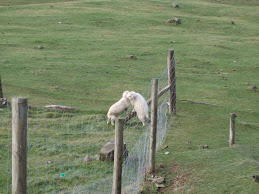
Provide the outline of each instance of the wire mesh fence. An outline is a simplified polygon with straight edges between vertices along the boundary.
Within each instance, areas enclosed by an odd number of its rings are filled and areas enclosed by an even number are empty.
[[[111,193],[112,189],[112,184],[113,164],[112,159],[105,161],[100,160],[100,151],[105,144],[114,139],[114,127],[106,124],[107,120],[106,115],[101,114],[83,115],[76,111],[61,111],[56,109],[52,110],[36,107],[31,107],[28,112],[27,151],[27,193]],[[123,193],[136,193],[148,169],[149,159],[149,125],[143,127],[137,117],[134,117],[124,124],[124,142],[126,145],[125,156],[123,163],[122,178],[122,189]],[[11,193],[11,108],[8,103],[7,106],[2,107],[0,112],[1,118],[0,125],[3,136],[1,146],[1,156],[0,171],[1,175],[0,186],[1,193]],[[158,99],[157,138],[156,148],[158,149],[162,142],[167,129],[168,111],[168,98],[175,93],[166,94]],[[159,91],[168,86],[168,68],[165,68],[158,78],[158,89]],[[151,83],[141,93],[147,101],[151,95]],[[126,117],[128,113],[124,113],[121,117]]]
[[[11,135],[11,109],[9,103],[5,106],[1,106],[1,103],[0,105],[0,132],[1,130],[0,136],[1,140],[0,147],[0,191],[4,193],[4,192],[7,193],[11,191],[11,183],[12,177],[11,172],[12,174],[11,161],[12,154],[11,151],[11,146],[12,142]]]
[[[38,109],[33,111],[36,117],[36,121],[29,119],[28,134],[28,192],[33,193],[37,192],[50,193],[54,191],[63,192],[67,192],[73,190],[75,186],[90,184],[103,179],[112,174],[112,167],[111,162],[99,161],[99,152],[105,143],[114,137],[113,128],[107,125],[104,115],[99,115],[81,116],[76,113],[71,113]],[[86,161],[85,157],[88,157],[88,161]]]

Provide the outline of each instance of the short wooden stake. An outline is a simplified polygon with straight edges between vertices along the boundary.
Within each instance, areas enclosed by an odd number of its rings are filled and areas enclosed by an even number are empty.
[[[168,84],[170,85],[169,96],[169,113],[171,114],[175,114],[176,112],[176,89],[175,72],[175,67],[174,54],[174,50],[168,50],[167,57],[168,75]]]
[[[113,177],[113,181],[112,194],[121,194],[122,180],[122,172],[123,154],[123,131],[124,119],[117,119],[115,122],[115,140],[114,159],[114,164]]]
[[[229,143],[230,148],[235,142],[235,122],[236,114],[234,113],[230,113],[231,117],[230,115],[230,128]]]
[[[158,85],[158,79],[152,79],[151,99],[151,119],[150,136],[150,148],[149,169],[149,173],[154,173],[155,171],[155,162],[156,144],[157,126],[157,103]]]
[[[28,99],[26,98],[13,98],[12,101],[12,193],[15,194],[26,194],[26,187],[27,183],[26,179],[27,165],[27,117],[28,103]]]
[[[1,74],[0,76],[0,98],[3,98],[3,94],[1,80]]]

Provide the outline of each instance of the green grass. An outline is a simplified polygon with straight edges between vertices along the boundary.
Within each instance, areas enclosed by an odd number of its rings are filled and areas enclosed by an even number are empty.
[[[168,148],[157,153],[157,174],[166,178],[165,185],[166,189],[159,189],[159,193],[252,193],[256,193],[259,185],[253,181],[252,175],[258,174],[259,157],[258,146],[258,125],[253,124],[249,125],[243,125],[241,121],[243,116],[240,113],[240,118],[236,117],[236,141],[233,147],[228,147],[229,123],[229,115],[222,108],[218,107],[207,108],[207,105],[190,104],[183,102],[178,103],[178,114],[171,123],[171,127],[168,131],[162,147],[168,144]],[[152,193],[158,191],[148,180],[145,184],[145,193]],[[159,168],[160,163],[164,164],[165,168]],[[202,147],[208,144],[208,149]],[[165,155],[165,152],[169,152],[169,155]]]
[[[173,8],[170,1],[152,0],[130,0],[103,1],[99,0],[85,1],[60,1],[56,0],[40,1],[27,0],[0,1],[0,70],[4,96],[9,99],[14,96],[25,96],[29,98],[29,104],[36,106],[59,104],[80,108],[79,113],[72,117],[69,112],[66,118],[76,127],[76,121],[94,115],[104,118],[109,106],[115,102],[125,90],[134,90],[141,93],[150,83],[151,79],[160,75],[166,66],[166,49],[175,48],[176,58],[177,98],[220,105],[219,107],[183,102],[177,102],[177,116],[171,121],[164,144],[169,146],[170,155],[158,154],[157,161],[165,163],[166,179],[166,188],[158,192],[201,193],[256,193],[259,185],[253,182],[251,176],[258,173],[258,155],[259,145],[258,120],[259,116],[258,95],[259,82],[258,77],[259,6],[258,1],[235,0],[187,0],[179,2],[180,9]],[[39,118],[42,123],[41,128],[48,131],[38,131],[38,137],[54,142],[55,137],[51,135],[53,124],[63,118],[59,113],[41,113]],[[6,166],[8,157],[7,144],[10,134],[4,124],[0,131],[1,147],[0,164]],[[228,138],[229,118],[232,111],[237,114],[236,120],[237,138],[236,145],[232,148],[228,148]],[[84,153],[77,150],[69,151],[64,144],[63,150],[67,152],[67,157],[79,158],[75,166],[70,167],[77,176],[76,181],[81,182],[79,161]],[[67,132],[58,131],[55,135],[57,140],[66,139],[67,143],[75,144],[84,142],[77,133],[71,136],[63,135]],[[31,154],[42,157],[56,152],[50,143],[50,152],[44,152],[46,144],[38,145],[42,150],[31,144]],[[51,185],[56,188],[67,187],[72,180],[64,181],[60,187],[56,181],[59,177],[52,173]],[[6,185],[5,168],[0,166],[0,185]],[[167,23],[167,19],[180,17],[183,24],[177,25]],[[5,123],[6,109],[0,111],[1,123]],[[38,117],[33,111],[30,115],[30,122],[35,123]],[[145,187],[146,192],[157,192],[151,184]],[[93,141],[102,142],[110,138],[101,136]],[[44,180],[39,185],[31,188],[37,190],[41,184],[50,185]],[[126,55],[136,55],[136,60],[127,59]],[[28,142],[37,141],[35,130],[31,137],[36,137]],[[208,144],[210,149],[200,149],[203,144]],[[255,85],[258,87],[255,91],[248,88]],[[51,187],[44,187],[45,192],[50,192]],[[45,165],[44,170],[54,170]],[[47,178],[48,173],[43,173],[43,179]],[[43,49],[36,48],[41,44]],[[55,169],[57,174],[61,170]],[[235,25],[230,24],[231,19]]]

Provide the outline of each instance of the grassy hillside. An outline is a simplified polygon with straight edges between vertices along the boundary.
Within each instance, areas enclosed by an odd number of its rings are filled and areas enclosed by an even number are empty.
[[[40,1],[33,0],[11,1],[0,1],[0,69],[4,96],[10,99],[13,96],[29,96],[29,103],[36,106],[52,104],[61,104],[79,108],[81,114],[105,114],[110,105],[118,99],[124,90],[134,90],[141,93],[147,86],[152,78],[158,76],[166,66],[166,50],[174,47],[176,54],[177,98],[187,100],[216,104],[220,107],[178,101],[177,106],[177,115],[171,122],[164,145],[169,145],[169,155],[164,155],[164,151],[158,154],[157,161],[165,163],[165,168],[158,171],[166,175],[166,189],[159,192],[200,193],[255,193],[259,188],[258,184],[252,181],[252,175],[259,174],[259,122],[259,107],[258,103],[259,71],[258,55],[259,45],[259,2],[250,0],[179,0],[179,8],[171,7],[172,1],[152,0],[122,0],[106,1],[96,0],[60,1],[56,0]],[[228,148],[228,138],[229,118],[232,111],[237,114],[236,122],[237,136],[236,145],[232,148]],[[182,22],[178,25],[167,23],[167,19],[179,17]],[[144,192],[154,192],[157,190],[151,185],[147,184]],[[126,55],[135,55],[137,59],[129,59]],[[6,137],[6,131],[0,131],[0,135]],[[210,149],[201,149],[206,143]],[[37,49],[40,44],[44,49]]]

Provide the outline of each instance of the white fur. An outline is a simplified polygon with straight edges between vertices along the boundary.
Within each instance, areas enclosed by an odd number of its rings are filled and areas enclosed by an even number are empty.
[[[107,125],[111,119],[111,124],[114,125],[114,122],[119,115],[125,111],[127,111],[129,109],[130,105],[129,98],[128,100],[127,96],[129,92],[130,91],[125,91],[123,94],[121,99],[110,107],[108,112],[107,115],[108,118]]]
[[[145,126],[147,122],[149,117],[148,114],[149,114],[148,105],[144,97],[140,94],[133,91],[132,91],[128,93],[127,98],[128,98],[130,102],[133,107],[133,112],[134,110],[137,114],[137,116],[142,123],[144,127]]]

